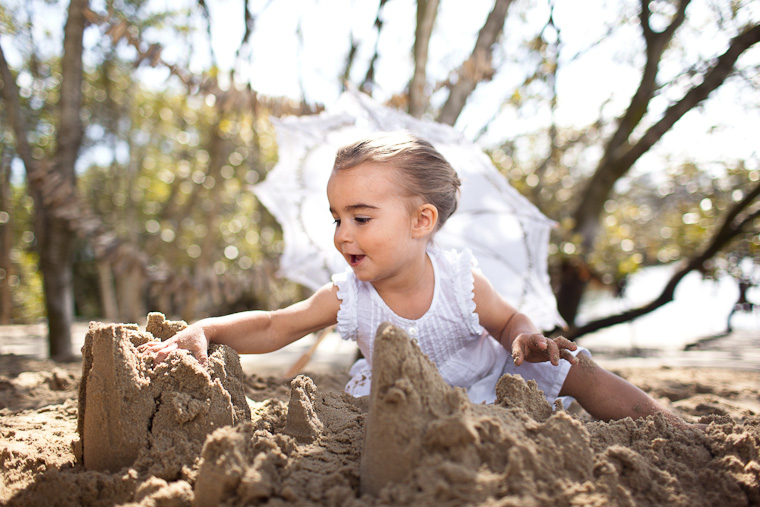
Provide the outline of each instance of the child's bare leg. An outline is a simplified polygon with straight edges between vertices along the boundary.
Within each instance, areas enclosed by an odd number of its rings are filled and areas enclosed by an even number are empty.
[[[605,421],[620,419],[627,417],[635,419],[661,413],[673,424],[680,427],[687,426],[685,422],[640,389],[624,379],[600,367],[590,358],[584,354],[579,354],[577,364],[572,365],[560,392],[560,396],[568,395],[574,397],[587,412],[596,418]]]

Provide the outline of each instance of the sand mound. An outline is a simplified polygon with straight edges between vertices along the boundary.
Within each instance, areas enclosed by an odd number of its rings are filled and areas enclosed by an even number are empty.
[[[399,329],[388,327],[381,329],[375,343],[374,364],[375,371],[366,426],[361,479],[362,490],[393,504],[484,503],[495,498],[507,499],[514,504],[640,504],[739,505],[760,501],[758,447],[760,443],[758,420],[745,427],[713,425],[707,435],[698,430],[675,430],[661,416],[635,422],[630,419],[609,424],[598,422],[586,425],[562,411],[553,412],[534,384],[510,375],[502,377],[497,387],[498,402],[491,406],[471,404],[462,390],[449,388],[437,374],[434,366]]]
[[[209,354],[209,371],[204,368],[187,352],[176,353],[154,368],[150,359],[137,353],[136,347],[157,337],[166,339],[184,327],[184,323],[168,322],[159,314],[150,314],[145,334],[133,325],[106,325],[92,322],[83,347],[83,372],[79,395],[78,429],[84,467],[89,470],[117,472],[123,468],[132,466],[138,470],[146,469],[162,479],[174,479],[180,476],[183,468],[191,467],[207,435],[217,428],[250,420],[250,411],[245,398],[242,383],[242,371],[237,354],[226,346],[213,346]]]
[[[747,415],[741,424],[724,415],[709,415],[707,432],[674,428],[661,417],[608,423],[583,421],[561,410],[552,410],[534,384],[505,375],[497,385],[498,401],[495,405],[473,405],[462,390],[445,385],[435,368],[401,330],[388,326],[379,330],[374,353],[375,368],[371,396],[361,399],[319,389],[309,377],[299,376],[290,383],[290,401],[254,395],[260,388],[280,392],[281,383],[255,377],[243,378],[235,354],[225,349],[214,350],[211,369],[205,371],[189,354],[173,354],[166,364],[155,367],[134,351],[135,345],[153,337],[153,331],[142,333],[132,326],[93,325],[85,349],[78,422],[81,436],[81,460],[62,450],[74,440],[74,405],[70,403],[47,409],[61,421],[49,443],[59,453],[57,458],[6,447],[0,452],[4,483],[19,481],[9,505],[55,504],[60,505],[354,505],[632,505],[760,505],[760,417]],[[4,431],[13,423],[19,432],[41,416],[40,410],[15,412],[4,422]],[[244,387],[249,393],[250,419],[239,405]],[[118,413],[118,432],[104,422],[114,415]],[[161,328],[177,331],[161,319]]]
[[[0,394],[0,409],[36,409],[44,406],[64,403],[71,395],[70,391],[78,386],[79,382],[78,374],[81,366],[77,365],[30,359],[26,358],[21,359],[8,355],[1,355],[0,360]]]
[[[344,393],[320,393],[308,377],[298,376],[291,383],[291,396],[287,412],[283,412],[280,419],[257,419],[252,423],[221,429],[211,435],[203,449],[198,479],[194,488],[196,505],[248,505],[270,501],[300,504],[333,505],[349,505],[356,499],[359,482],[359,464],[362,444],[363,422],[366,411],[366,399],[355,399]]]

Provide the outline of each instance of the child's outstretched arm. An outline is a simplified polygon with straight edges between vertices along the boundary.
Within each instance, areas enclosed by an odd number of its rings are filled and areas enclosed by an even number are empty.
[[[474,281],[474,299],[480,322],[491,335],[495,338],[512,354],[515,364],[519,366],[523,361],[534,362],[550,361],[555,366],[562,357],[574,365],[578,360],[569,352],[576,350],[577,346],[572,342],[563,337],[551,339],[544,336],[535,326],[526,315],[520,313],[498,294],[488,280],[479,271],[473,271]]]
[[[194,323],[167,340],[160,342],[152,342],[142,345],[139,349],[142,353],[154,354],[156,363],[164,361],[171,352],[180,349],[188,350],[205,366],[208,361],[207,351],[210,343],[218,343],[228,345],[240,353],[265,353],[277,350],[312,332],[336,324],[340,301],[337,297],[337,287],[330,283],[324,286],[307,299],[280,310],[272,311],[249,311],[218,317],[207,318]]]

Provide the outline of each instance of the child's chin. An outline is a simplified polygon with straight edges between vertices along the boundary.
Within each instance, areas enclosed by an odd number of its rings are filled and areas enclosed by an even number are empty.
[[[370,282],[374,279],[361,271],[363,270],[357,269],[356,267],[352,267],[353,271],[357,279],[358,280],[364,282]]]

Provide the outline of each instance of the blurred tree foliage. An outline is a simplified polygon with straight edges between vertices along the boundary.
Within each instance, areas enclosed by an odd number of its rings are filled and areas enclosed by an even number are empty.
[[[629,276],[644,267],[673,263],[696,256],[720,226],[720,218],[757,185],[760,178],[760,169],[746,169],[741,161],[736,165],[722,168],[720,176],[714,176],[703,170],[695,163],[673,163],[664,173],[635,175],[623,181],[620,186],[605,202],[603,226],[594,250],[584,258],[591,270],[588,275],[597,283],[612,288],[613,292],[622,291]],[[549,169],[536,187],[530,187],[531,179],[519,169],[504,170],[505,152],[498,150],[492,154],[495,161],[512,180],[512,184],[539,204],[543,211],[559,220],[550,249],[553,267],[559,267],[560,259],[575,256],[580,239],[573,231],[569,203],[575,196],[576,177],[567,165],[557,172]],[[712,278],[727,275],[740,279],[744,274],[740,267],[742,259],[760,260],[760,221],[755,220],[745,233],[736,238],[700,269],[703,277]]]
[[[91,6],[86,15],[89,24],[80,115],[86,127],[77,167],[77,186],[86,218],[97,223],[76,242],[74,288],[76,311],[82,317],[141,322],[147,311],[157,310],[185,320],[244,309],[278,307],[303,296],[303,289],[274,276],[283,242],[278,224],[256,200],[249,187],[262,179],[277,160],[277,146],[268,116],[317,113],[321,106],[297,100],[261,96],[232,69],[227,74],[218,67],[212,50],[210,67],[192,71],[191,57],[198,40],[198,18],[211,22],[205,2],[156,13],[144,1],[120,0]],[[562,31],[554,19],[554,1],[537,6],[530,2],[498,0],[473,38],[473,51],[439,62],[428,61],[435,38],[438,1],[419,2],[408,88],[394,91],[389,104],[457,126],[469,98],[498,79],[502,68],[530,69],[519,83],[500,91],[492,118],[478,134],[489,140],[491,157],[513,184],[559,224],[552,238],[552,277],[561,291],[562,270],[571,263],[587,282],[623,290],[626,278],[642,267],[698,257],[721,229],[723,219],[759,185],[758,160],[665,160],[659,171],[621,171],[607,191],[585,194],[608,149],[615,153],[632,147],[657,125],[664,112],[704,79],[719,53],[695,55],[687,50],[696,25],[683,29],[675,22],[688,1],[621,2],[621,11],[606,27],[607,35],[655,20],[663,30],[648,35],[652,41],[672,22],[675,31],[661,49],[668,70],[650,81],[644,59],[648,44],[642,40],[626,56],[631,67],[642,71],[642,85],[647,84],[647,102],[602,107],[596,123],[572,128],[557,121],[557,76],[566,65],[605,42],[604,37],[572,57],[565,54]],[[0,27],[14,38],[0,41],[12,59],[21,106],[28,116],[32,155],[39,161],[53,156],[58,128],[54,116],[61,88],[59,34],[35,32],[31,20],[53,4],[18,2],[0,7]],[[0,302],[11,299],[5,321],[24,322],[43,317],[41,278],[33,268],[38,256],[31,201],[15,158],[17,149],[4,104],[0,102],[0,146],[4,179],[5,197],[0,222],[2,248],[9,260],[0,267],[0,287],[11,287],[11,293],[0,291]],[[738,277],[741,258],[758,259],[760,223],[756,217],[697,268],[708,277],[728,273]],[[725,48],[735,34],[757,27],[756,14],[746,2],[718,2],[713,5]],[[341,78],[360,82],[363,90],[377,89],[378,64],[384,57],[377,43],[360,79],[359,43],[351,38]],[[236,57],[265,50],[251,44],[256,17],[251,4],[241,2],[246,30]],[[757,93],[758,71],[751,61],[730,77],[737,88]],[[522,119],[546,118],[514,133],[498,131],[500,114]],[[592,198],[600,201],[601,212],[580,228],[579,205]],[[161,54],[167,40],[184,50],[169,63]],[[759,200],[753,199],[734,218],[739,221],[757,214]],[[381,33],[387,1],[379,1],[374,28]],[[628,137],[610,149],[621,126],[628,125]],[[505,21],[524,28],[504,33]],[[143,79],[153,68],[162,81]],[[537,28],[528,21],[537,17],[546,20]],[[429,69],[444,66],[443,79]],[[53,5],[62,23],[66,13]]]
[[[32,200],[21,185],[10,186],[10,200],[7,208],[14,211],[2,216],[2,228],[11,232],[8,238],[3,237],[2,242],[8,242],[7,259],[0,271],[0,284],[9,290],[3,292],[3,323],[36,321],[45,316],[45,310],[41,277],[38,271],[38,257],[33,247],[35,239],[32,224]]]
[[[92,163],[79,181],[81,190],[106,225],[124,242],[134,244],[143,255],[141,259],[111,259],[108,265],[90,270],[89,282],[91,295],[113,291],[114,296],[89,305],[114,319],[141,320],[149,309],[190,320],[209,313],[228,313],[235,310],[276,307],[297,297],[299,290],[293,285],[273,282],[277,256],[282,252],[281,232],[275,220],[259,205],[250,189],[276,163],[276,142],[267,117],[270,110],[262,105],[256,112],[233,101],[217,100],[217,95],[190,95],[173,90],[149,91],[132,81],[130,62],[110,61],[107,73],[94,72],[88,80],[101,113],[90,126],[90,136],[109,146],[110,164]],[[109,121],[108,115],[117,110],[125,110],[119,121]],[[97,265],[94,255],[87,255],[82,260]]]

